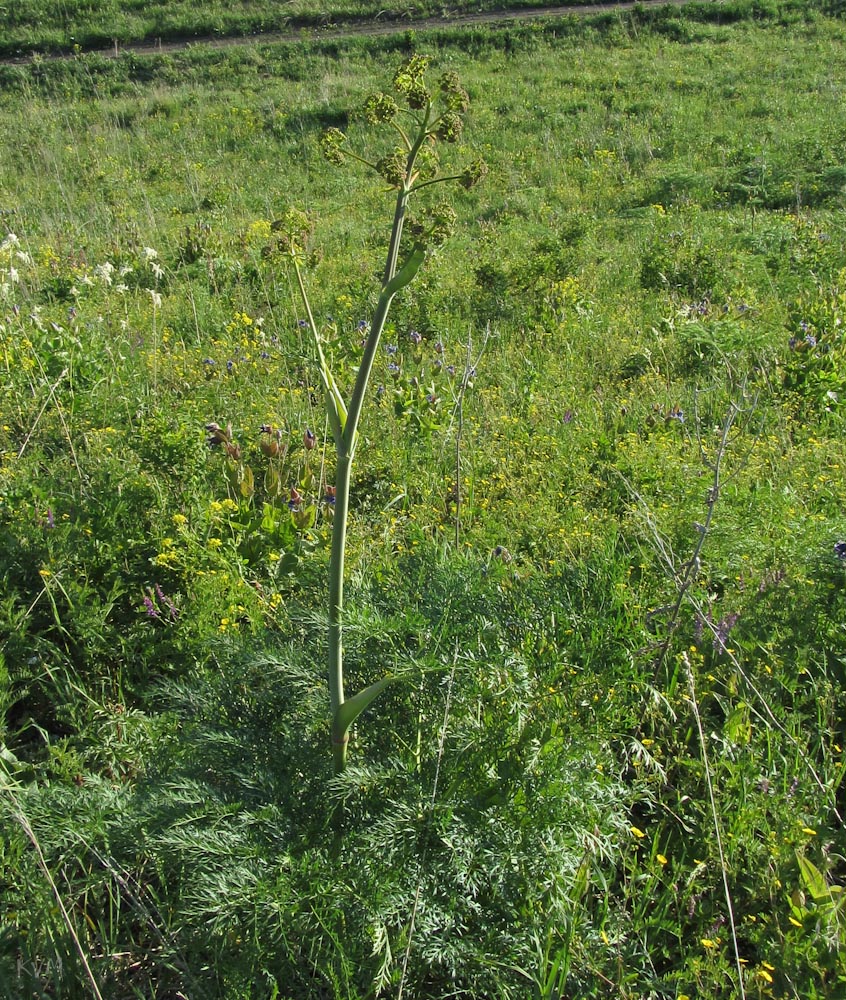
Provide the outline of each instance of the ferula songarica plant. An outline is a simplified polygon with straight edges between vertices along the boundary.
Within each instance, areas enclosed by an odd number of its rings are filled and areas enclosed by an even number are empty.
[[[328,682],[330,701],[332,750],[336,774],[345,768],[350,726],[395,677],[385,676],[348,699],[344,687],[344,565],[352,467],[358,440],[358,427],[373,364],[392,300],[414,278],[430,252],[444,243],[451,233],[457,215],[445,201],[426,208],[413,220],[408,214],[410,199],[422,189],[452,183],[468,189],[484,179],[488,169],[482,158],[471,159],[458,173],[441,172],[437,145],[460,141],[469,99],[455,72],[443,73],[433,88],[427,82],[428,57],[415,54],[400,67],[393,79],[393,94],[377,93],[367,99],[362,110],[368,125],[391,132],[396,145],[374,160],[354,150],[344,132],[332,127],[321,138],[322,153],[330,163],[341,166],[348,160],[357,161],[378,174],[396,193],[393,219],[379,297],[367,333],[354,384],[346,398],[328,362],[320,330],[314,320],[304,276],[312,225],[306,213],[292,208],[275,226],[279,247],[292,262],[316,351],[336,457],[336,474],[328,598]]]

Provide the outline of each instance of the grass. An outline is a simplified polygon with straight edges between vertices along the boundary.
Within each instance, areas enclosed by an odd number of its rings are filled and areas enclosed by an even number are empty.
[[[843,22],[811,8],[774,8],[724,24],[681,12],[532,27],[175,53],[5,67],[0,94],[0,453],[2,808],[0,990],[4,996],[91,996],[90,973],[103,996],[360,997],[834,997],[842,990],[844,576],[843,315]],[[394,306],[363,419],[351,497],[346,665],[353,691],[400,667],[410,680],[387,690],[357,730],[342,777],[324,762],[327,733],[323,612],[331,522],[320,376],[301,327],[296,287],[273,243],[273,223],[291,206],[313,213],[316,254],[305,280],[336,371],[353,378],[362,320],[374,305],[391,212],[383,186],[328,167],[317,144],[327,126],[364,136],[357,109],[405,53],[420,48],[460,75],[471,97],[466,144],[492,166],[486,185],[454,197],[458,232]],[[209,422],[230,428],[238,463],[206,445]],[[330,820],[343,804],[343,840]]]
[[[119,3],[100,0],[96,3],[64,2],[58,6],[41,0],[23,0],[3,10],[0,56],[8,58],[61,54],[78,55],[91,50],[221,39],[248,39],[267,34],[321,31],[330,28],[366,28],[369,23],[380,27],[388,23],[407,24],[411,31],[423,19],[483,14],[497,11],[562,7],[568,4],[549,4],[528,0],[505,4],[495,0],[478,0],[453,4],[448,8],[428,0],[384,6],[367,2],[294,0],[282,5],[265,0],[253,0],[240,4],[208,3],[201,6],[181,0],[155,0],[149,3]],[[726,22],[752,15],[758,17],[781,16],[792,7],[791,17],[805,9],[803,1],[779,6],[743,0],[717,7],[702,3],[695,5],[694,17]]]
[[[313,0],[294,0],[283,5],[262,0],[236,5],[213,3],[199,6],[184,1],[141,3],[64,3],[58,6],[38,0],[28,0],[6,8],[3,13],[3,38],[0,53],[7,56],[35,53],[71,53],[120,45],[218,38],[246,38],[276,32],[321,29],[332,26],[400,21],[410,23],[428,17],[483,12],[502,9],[503,5],[492,0],[470,4],[460,3],[449,8],[428,2],[404,3],[383,7],[365,2],[318,3]],[[524,0],[510,8],[544,6]]]

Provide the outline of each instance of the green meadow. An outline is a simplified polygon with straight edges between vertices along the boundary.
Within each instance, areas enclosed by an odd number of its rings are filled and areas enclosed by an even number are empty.
[[[814,4],[719,5],[406,34],[55,60],[0,66],[0,997],[225,1000],[489,1000],[829,1000],[846,995],[846,596],[846,27]],[[324,374],[296,275],[301,275],[325,362],[344,395],[356,380],[379,298],[394,208],[390,127],[361,112],[412,54],[428,54],[432,92],[455,73],[468,98],[459,142],[429,142],[421,156],[452,177],[483,156],[488,172],[479,185],[428,185],[410,203],[409,233],[455,212],[452,233],[394,299],[374,360],[352,472],[346,540],[345,666],[350,692],[393,680],[354,722],[345,769],[333,768],[326,660],[336,469]],[[294,261],[283,223],[293,209],[307,213],[308,248]],[[325,158],[327,128],[382,172]],[[124,30],[115,4],[77,7],[108,35]],[[180,18],[190,5],[151,3],[143,16]],[[21,26],[42,16],[36,2],[12,7]]]
[[[560,7],[569,5],[545,0],[525,0],[507,5],[497,0],[462,0],[447,7],[432,0],[405,0],[381,5],[370,0],[286,0],[285,4],[270,0],[244,0],[236,4],[213,0],[200,4],[185,0],[62,0],[61,4],[45,0],[17,0],[0,9],[0,55],[18,57],[32,54],[69,53],[143,43],[160,44],[215,38],[248,38],[269,33],[321,30],[341,26],[381,26],[395,22],[407,23],[411,29],[420,18],[482,13],[506,9]]]

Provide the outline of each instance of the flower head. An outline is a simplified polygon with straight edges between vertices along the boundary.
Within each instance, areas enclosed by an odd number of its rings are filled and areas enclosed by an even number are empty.
[[[713,648],[716,653],[723,653],[727,651],[727,642],[730,634],[740,617],[738,613],[732,612],[724,617],[718,624],[713,639]]]
[[[369,96],[364,106],[364,114],[369,124],[379,124],[389,122],[395,117],[399,109],[393,97],[382,92]]]
[[[344,159],[344,152],[343,147],[346,142],[346,135],[337,128],[331,128],[321,136],[320,143],[321,150],[327,161],[335,165],[340,165]]]
[[[378,160],[375,165],[378,173],[387,183],[394,187],[401,187],[406,179],[406,154],[404,150],[398,147]]]
[[[482,181],[487,176],[489,169],[487,163],[481,158],[477,158],[466,167],[461,176],[459,182],[465,189],[469,189]]]
[[[469,106],[469,96],[461,85],[458,75],[453,71],[446,71],[439,80],[439,87],[443,100],[450,111],[461,113],[465,112]]]
[[[458,142],[462,134],[464,125],[463,119],[460,114],[454,111],[447,111],[441,117],[436,127],[435,132],[438,138],[446,142],[453,143]]]
[[[419,54],[415,54],[401,66],[395,75],[393,81],[395,89],[406,98],[410,109],[423,109],[429,102],[429,95],[424,80],[424,75],[429,63],[428,57]]]

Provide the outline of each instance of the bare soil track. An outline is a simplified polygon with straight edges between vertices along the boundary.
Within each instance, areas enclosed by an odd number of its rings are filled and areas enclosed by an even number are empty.
[[[284,31],[261,33],[244,36],[196,36],[189,39],[165,40],[115,45],[108,48],[76,50],[72,52],[45,55],[31,54],[0,59],[0,64],[25,65],[37,60],[56,60],[76,58],[90,54],[108,58],[130,53],[147,55],[180,51],[200,45],[216,48],[282,42],[291,42],[303,39],[315,40],[362,36],[382,36],[415,31],[435,30],[474,25],[532,21],[569,17],[585,17],[613,11],[684,6],[689,0],[616,0],[615,2],[546,7],[506,8],[484,12],[460,13],[420,19],[372,19],[336,24],[330,21],[321,26],[293,27]],[[711,0],[717,6],[721,0]]]

